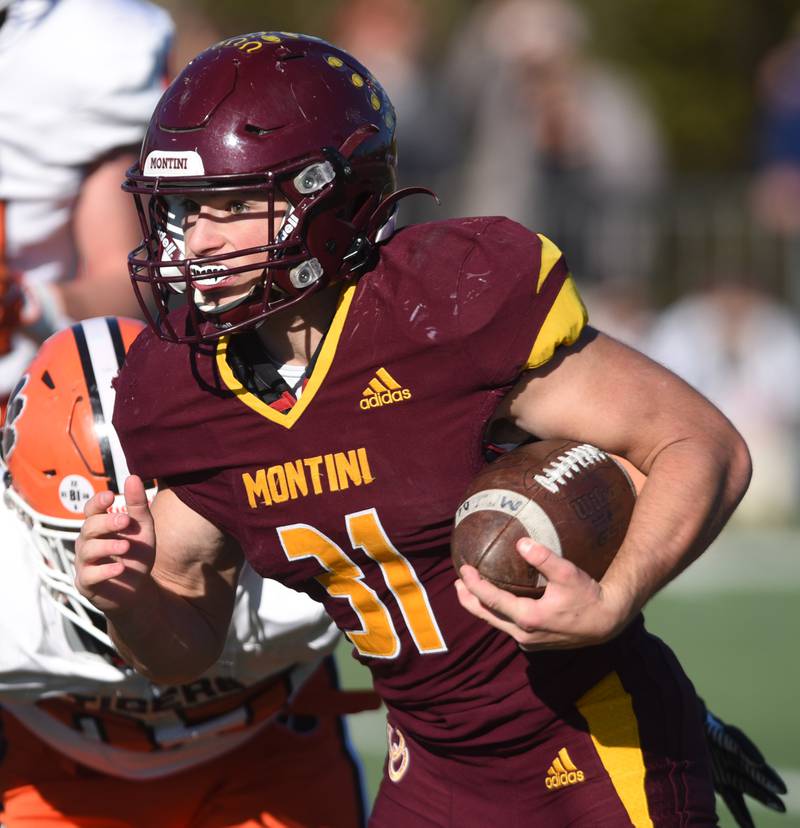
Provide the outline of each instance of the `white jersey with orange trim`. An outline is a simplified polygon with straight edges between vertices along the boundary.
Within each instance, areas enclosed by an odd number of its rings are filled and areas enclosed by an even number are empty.
[[[248,567],[244,570],[237,592],[234,614],[224,652],[215,666],[196,681],[177,687],[156,687],[109,655],[98,652],[55,607],[52,596],[43,588],[36,571],[38,551],[19,518],[0,502],[0,535],[4,547],[0,583],[0,704],[45,742],[65,756],[104,773],[131,779],[148,779],[181,771],[234,749],[257,733],[278,711],[335,646],[339,634],[320,604],[275,582],[261,579]]]
[[[74,277],[76,252],[71,232],[71,217],[88,167],[114,150],[139,144],[150,116],[164,88],[167,56],[174,28],[166,11],[144,0],[13,0],[0,31],[0,255],[10,270],[34,282],[60,281]],[[0,360],[0,385],[13,384],[32,355],[34,345],[18,335],[13,354]]]

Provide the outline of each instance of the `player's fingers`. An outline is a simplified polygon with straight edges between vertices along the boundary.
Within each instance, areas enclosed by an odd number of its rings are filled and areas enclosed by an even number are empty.
[[[787,790],[785,782],[775,770],[766,761],[762,753],[743,731],[734,725],[726,725],[724,731],[726,736],[732,741],[733,747],[729,748],[735,757],[734,761],[741,764],[742,772],[749,776],[758,785],[776,794],[785,794]]]
[[[151,520],[150,510],[143,481],[138,475],[131,475],[126,480],[124,486],[124,496],[128,513],[138,522],[145,520]]]
[[[459,572],[462,582],[470,593],[483,605],[494,611],[499,612],[508,617],[503,610],[503,604],[509,603],[503,600],[507,597],[511,599],[515,597],[509,593],[505,592],[481,577],[477,570],[473,567],[465,564],[460,567]]]
[[[573,563],[560,556],[547,547],[530,538],[522,538],[517,543],[517,550],[527,562],[537,569],[549,582],[560,583],[568,582],[581,572]]]
[[[125,564],[121,561],[112,560],[102,564],[98,564],[83,568],[76,571],[75,584],[79,591],[84,594],[93,592],[95,587],[105,582],[121,576],[125,570]]]
[[[114,497],[113,493],[109,491],[101,491],[92,496],[84,505],[84,515],[88,517],[91,516],[101,514],[106,512],[108,508],[112,505]]]
[[[97,538],[101,538],[125,532],[130,526],[131,521],[129,516],[123,513],[108,513],[104,511],[102,513],[94,514],[86,518],[81,529],[81,546],[90,540]]]
[[[512,620],[508,620],[498,613],[485,607],[481,602],[467,587],[462,580],[456,580],[455,585],[458,599],[464,609],[515,640],[522,650],[531,652],[559,646],[560,639],[553,639],[552,635],[545,630],[538,630],[534,628],[527,628],[523,625]],[[533,600],[523,598],[522,601]]]
[[[511,621],[501,614],[491,609],[487,608],[479,598],[466,584],[462,575],[462,579],[456,580],[455,585],[458,599],[463,608],[484,621],[514,637],[519,628]]]
[[[746,804],[743,795],[739,792],[729,788],[725,788],[719,791],[719,792],[739,828],[755,828],[753,821]]]
[[[124,556],[130,550],[131,544],[127,539],[107,538],[97,538],[84,543],[75,558],[76,567],[81,568],[96,565],[97,561]]]
[[[744,794],[753,798],[775,811],[781,812],[785,812],[785,805],[778,795],[763,784],[763,780],[750,774],[737,774],[734,778],[735,787]]]
[[[522,598],[498,587],[481,577],[477,570],[469,565],[462,565],[459,571],[463,583],[466,588],[478,601],[484,609],[488,610],[494,615],[505,621],[509,621],[516,626],[523,626],[527,629],[536,628],[535,619],[531,617],[533,610],[534,599]],[[521,616],[525,615],[524,622]]]

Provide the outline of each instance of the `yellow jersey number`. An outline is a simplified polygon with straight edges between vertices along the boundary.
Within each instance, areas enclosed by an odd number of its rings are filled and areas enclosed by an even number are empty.
[[[325,568],[326,573],[316,578],[332,597],[346,597],[361,623],[361,630],[344,631],[359,653],[368,657],[388,659],[397,657],[400,652],[400,641],[388,610],[375,592],[363,582],[364,572],[335,542],[313,527],[306,524],[295,524],[278,528],[278,534],[287,559],[292,560],[314,557]],[[396,599],[406,625],[419,652],[423,654],[446,651],[447,648],[431,609],[427,594],[407,559],[392,545],[383,528],[375,508],[345,515],[346,526],[352,547],[360,549],[378,564],[387,586]]]

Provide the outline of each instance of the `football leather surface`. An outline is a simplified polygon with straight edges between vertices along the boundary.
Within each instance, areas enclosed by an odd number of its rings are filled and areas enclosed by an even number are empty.
[[[456,512],[451,542],[451,554],[456,571],[465,563],[474,566],[485,579],[518,595],[540,598],[547,580],[516,551],[516,542],[527,535],[569,560],[599,581],[619,548],[626,533],[637,493],[626,471],[608,454],[593,446],[565,440],[545,440],[519,446],[488,465],[476,475]]]

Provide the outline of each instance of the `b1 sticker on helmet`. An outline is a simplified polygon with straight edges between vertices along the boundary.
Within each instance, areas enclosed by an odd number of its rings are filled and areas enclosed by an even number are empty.
[[[82,514],[85,502],[93,496],[95,492],[92,485],[89,480],[79,475],[69,475],[62,479],[59,485],[59,497],[63,506],[67,511]]]
[[[145,175],[164,177],[176,177],[196,175],[203,175],[205,171],[201,156],[195,151],[175,151],[153,150],[146,158],[143,171]]]

